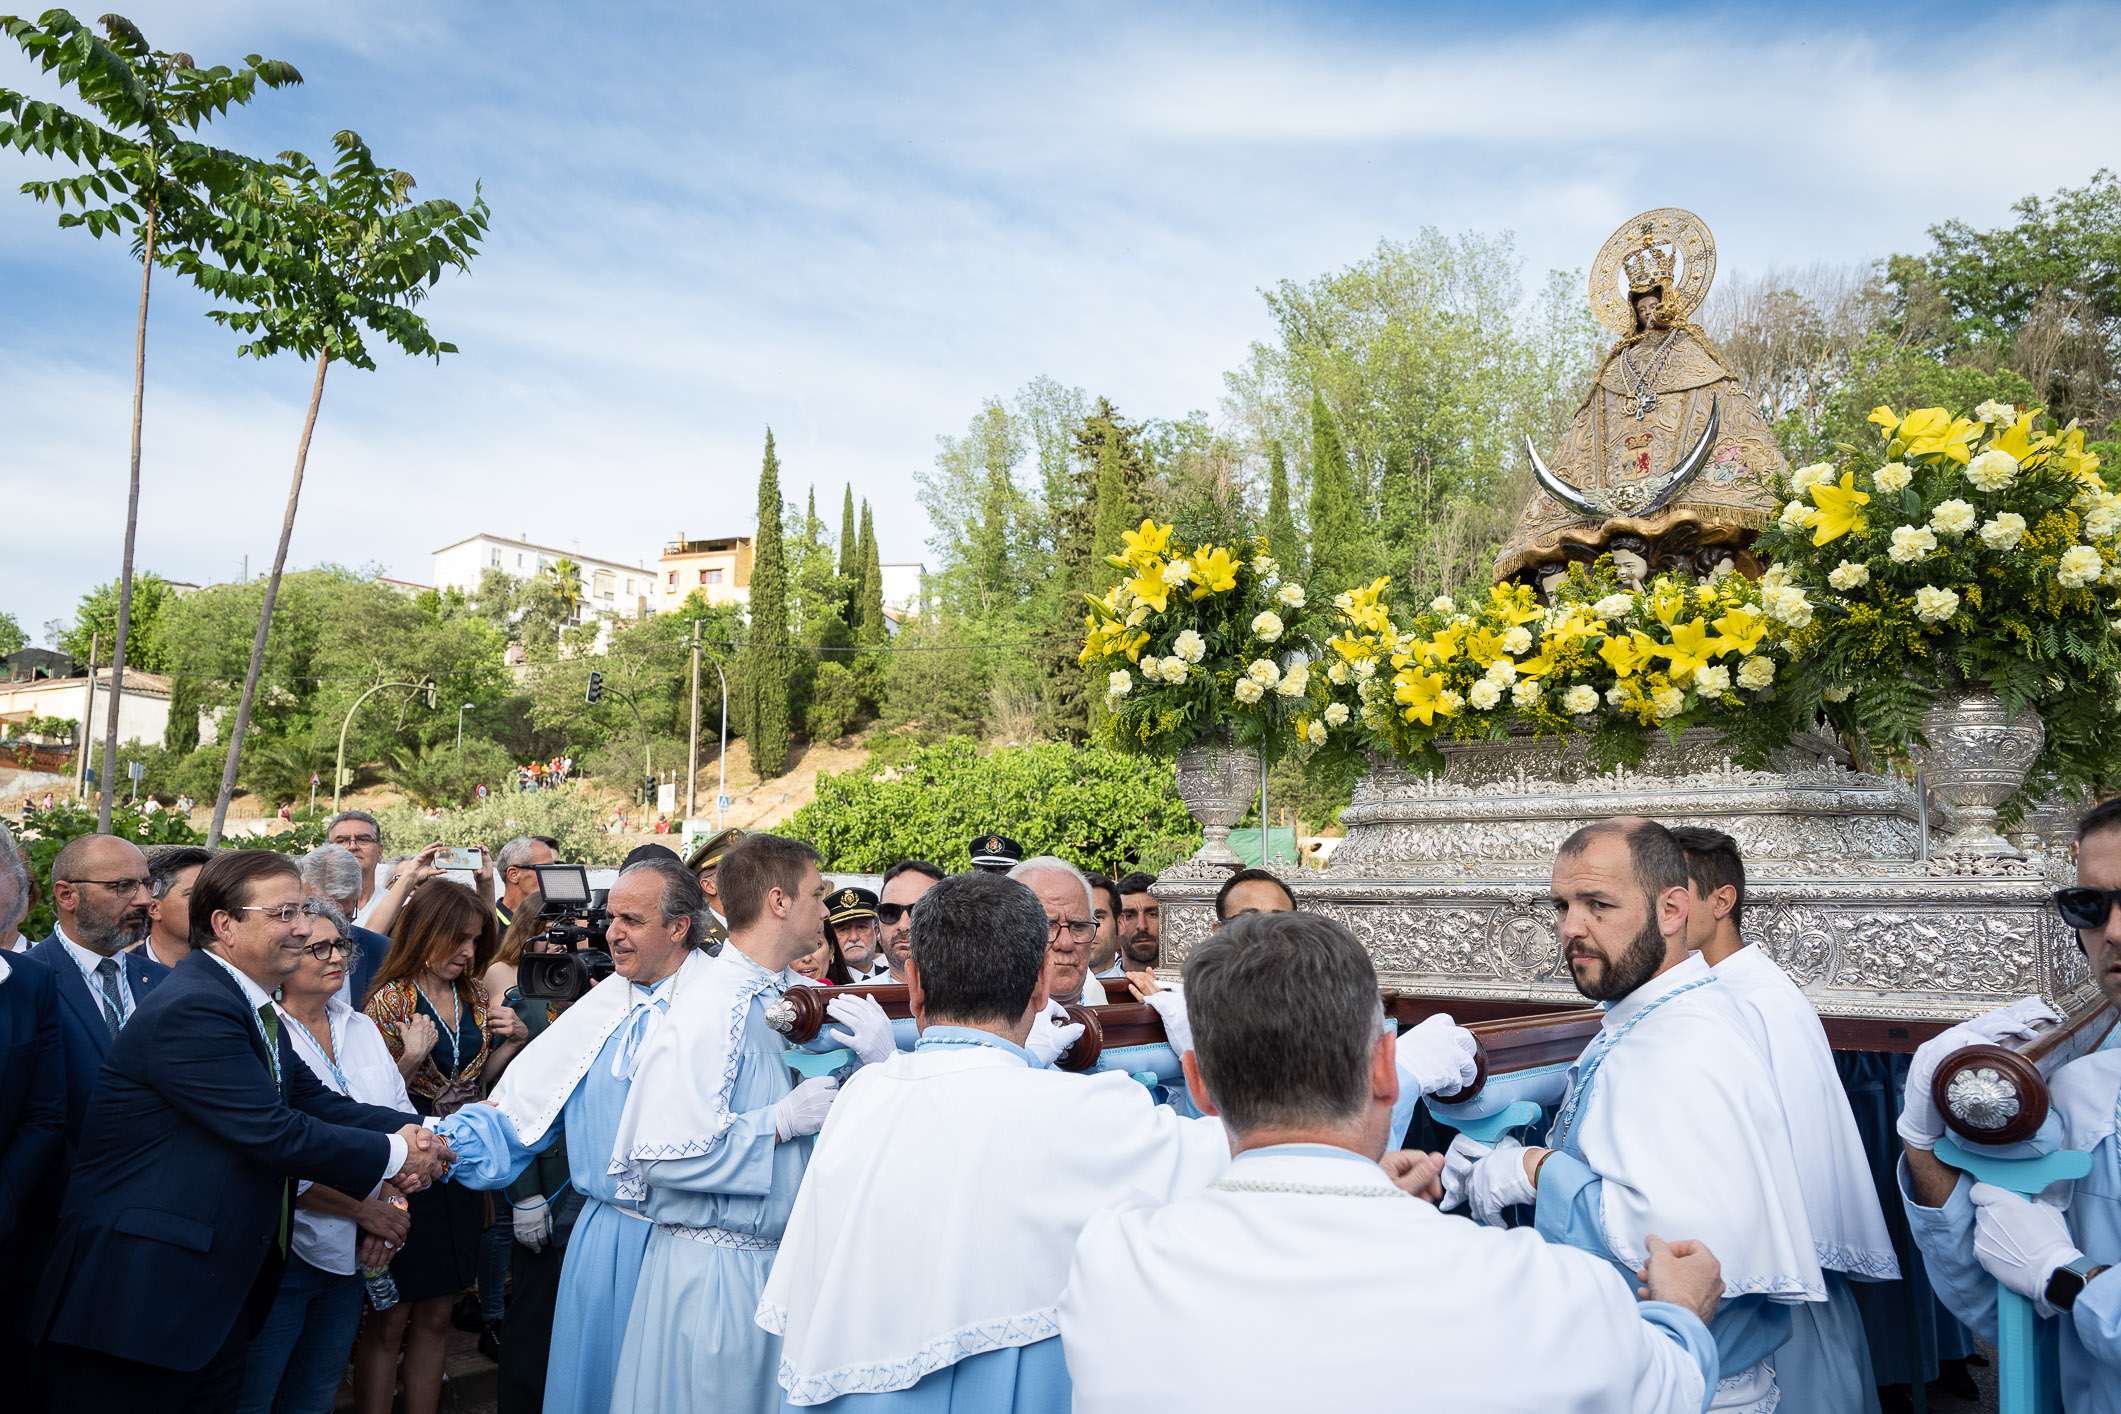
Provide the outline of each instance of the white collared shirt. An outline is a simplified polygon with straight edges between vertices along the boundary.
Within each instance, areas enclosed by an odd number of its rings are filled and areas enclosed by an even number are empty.
[[[402,1077],[375,1022],[334,996],[327,1001],[327,1021],[334,1038],[335,1056],[327,1056],[307,1027],[282,1006],[277,1006],[283,1030],[293,1039],[295,1053],[326,1088],[367,1104],[409,1112],[414,1110]],[[292,1217],[291,1250],[318,1269],[347,1276],[356,1272],[357,1224],[352,1220],[297,1206]],[[298,1193],[312,1186],[306,1181],[299,1185]]]
[[[91,993],[100,1008],[107,998],[96,969],[104,960],[104,956],[76,943],[55,923],[54,934],[82,972]],[[121,1028],[131,1017],[136,1008],[122,952],[112,957],[116,963],[119,1019]]]

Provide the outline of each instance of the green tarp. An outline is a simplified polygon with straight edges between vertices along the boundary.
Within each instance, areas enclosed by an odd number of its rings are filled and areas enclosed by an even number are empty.
[[[1273,827],[1267,833],[1267,844],[1276,866],[1293,866],[1300,862],[1295,826]],[[1256,827],[1233,830],[1230,839],[1231,849],[1250,867],[1257,867],[1262,863],[1261,831]]]

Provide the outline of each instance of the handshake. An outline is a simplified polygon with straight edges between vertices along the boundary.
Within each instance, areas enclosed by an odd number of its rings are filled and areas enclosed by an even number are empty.
[[[418,1124],[407,1124],[396,1132],[406,1142],[406,1158],[401,1168],[389,1177],[405,1192],[417,1191],[446,1178],[456,1156],[444,1139]]]

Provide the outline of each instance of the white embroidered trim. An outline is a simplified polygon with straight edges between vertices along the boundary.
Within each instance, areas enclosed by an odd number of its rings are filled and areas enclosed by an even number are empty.
[[[1894,1255],[1889,1251],[1880,1252],[1840,1247],[1822,1243],[1814,1245],[1817,1259],[1822,1268],[1873,1281],[1896,1281],[1901,1279],[1901,1270]]]
[[[718,1089],[718,1118],[711,1134],[676,1145],[638,1145],[623,1158],[614,1156],[608,1172],[616,1177],[615,1194],[620,1199],[645,1201],[648,1189],[639,1163],[648,1160],[689,1157],[710,1152],[735,1119],[728,1102],[743,1053],[741,1046],[743,1029],[752,1002],[771,987],[772,978],[762,977],[745,984],[731,1010],[731,1030],[728,1056]]]
[[[702,1227],[670,1223],[657,1223],[658,1230],[675,1237],[680,1237],[706,1245],[741,1251],[776,1251],[781,1244],[778,1239],[733,1232],[716,1227]]]
[[[1396,1187],[1378,1187],[1374,1185],[1328,1185],[1226,1178],[1207,1185],[1211,1190],[1227,1192],[1279,1193],[1370,1198],[1411,1196]]]
[[[1771,1383],[1768,1392],[1759,1399],[1741,1409],[1736,1406],[1727,1406],[1731,1414],[1774,1414],[1779,1405],[1780,1395],[1779,1383]],[[1733,1392],[1752,1382],[1751,1377],[1761,1366],[1757,1364],[1746,1370],[1719,1380],[1716,1387],[1716,1395],[1720,1397],[1728,1392]],[[1709,1409],[1719,1408],[1712,1398]]]
[[[779,1365],[779,1380],[789,1403],[801,1406],[817,1405],[849,1393],[887,1393],[909,1388],[930,1374],[980,1354],[999,1349],[1027,1346],[1060,1335],[1056,1304],[1016,1316],[978,1322],[940,1336],[909,1356],[894,1360],[851,1365],[809,1376],[799,1374],[784,1354]],[[755,1318],[763,1328],[785,1335],[787,1312],[762,1299]]]

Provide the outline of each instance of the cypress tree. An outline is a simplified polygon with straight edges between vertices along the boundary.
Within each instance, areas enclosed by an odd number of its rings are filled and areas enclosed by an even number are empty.
[[[1358,515],[1352,475],[1342,442],[1321,394],[1314,392],[1312,411],[1312,482],[1310,512],[1311,548],[1305,577],[1311,593],[1323,601],[1360,583],[1369,564],[1366,538]]]
[[[865,648],[882,647],[888,641],[888,627],[884,609],[880,556],[876,540],[865,519],[864,554],[865,559],[861,598],[862,610],[861,644]]]
[[[1115,450],[1108,446],[1100,457],[1100,470],[1097,484],[1095,529],[1089,565],[1089,593],[1102,594],[1122,577],[1123,571],[1111,564],[1108,557],[1120,554],[1125,548],[1123,534],[1138,523],[1127,491],[1121,461]]]
[[[854,500],[849,482],[845,490],[841,523],[838,574],[849,587],[846,591],[851,600],[858,582],[860,567],[857,560],[857,545]]]
[[[768,429],[758,487],[757,526],[749,590],[749,634],[738,663],[744,727],[755,773],[762,780],[782,773],[787,763],[791,725],[790,670],[792,659],[787,611],[787,575],[782,526],[783,507],[779,487],[779,470],[773,437]]]
[[[848,570],[850,603],[848,620],[858,639],[862,638],[867,625],[864,593],[867,558],[873,537],[872,513],[869,504],[865,498],[862,503],[858,531],[853,544]]]
[[[1278,437],[1269,443],[1269,496],[1265,530],[1271,555],[1282,562],[1287,574],[1301,574],[1304,546],[1298,537],[1291,508],[1285,451]]]
[[[1055,594],[1047,641],[1032,650],[1044,682],[1044,700],[1040,726],[1045,735],[1076,743],[1089,735],[1091,715],[1084,672],[1078,661],[1084,617],[1081,595],[1090,591],[1095,580],[1093,561],[1098,511],[1098,485],[1106,472],[1108,459],[1116,464],[1130,505],[1148,514],[1147,464],[1139,440],[1139,428],[1124,421],[1107,399],[1100,398],[1084,423],[1073,431],[1071,452],[1075,463],[1068,479],[1069,501],[1057,508],[1053,582]]]

